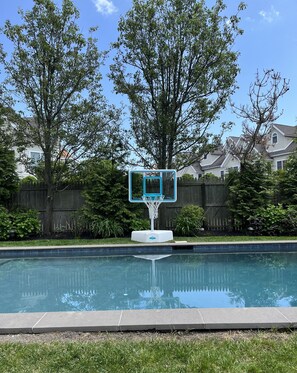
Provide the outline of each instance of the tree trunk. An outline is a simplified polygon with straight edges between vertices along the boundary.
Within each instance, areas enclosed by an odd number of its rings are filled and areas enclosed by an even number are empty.
[[[53,215],[54,197],[55,193],[52,185],[48,185],[47,188],[46,207],[45,211],[44,230],[44,234],[49,237],[53,234]]]

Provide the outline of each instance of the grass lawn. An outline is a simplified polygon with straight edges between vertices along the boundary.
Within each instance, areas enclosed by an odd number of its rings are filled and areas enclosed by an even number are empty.
[[[129,372],[156,373],[243,372],[297,372],[297,333],[273,333],[265,332],[248,333],[247,338],[242,331],[239,335],[234,333],[224,333],[224,337],[213,334],[203,337],[198,334],[191,337],[173,334],[171,335],[153,334],[149,337],[136,339],[127,337],[113,338],[106,337],[105,339],[96,341],[62,341],[46,343],[0,343],[0,372],[43,372],[80,372],[100,372],[109,373]]]
[[[138,243],[130,240],[132,239],[125,237],[127,238],[118,238],[96,239],[43,239],[20,241],[0,241],[0,247],[11,246],[48,246],[81,245],[85,245],[126,244],[136,244]],[[217,242],[260,241],[268,241],[277,240],[281,241],[286,240],[297,240],[297,236],[279,236],[281,237],[273,236],[219,236],[211,235],[209,236],[185,237],[174,237],[175,241],[200,242]]]

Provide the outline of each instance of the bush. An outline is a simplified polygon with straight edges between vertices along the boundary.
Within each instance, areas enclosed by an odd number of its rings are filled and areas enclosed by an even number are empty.
[[[18,188],[19,179],[16,172],[16,164],[14,152],[6,147],[6,145],[0,144],[0,205],[5,206],[8,204],[11,198]]]
[[[23,184],[36,184],[37,182],[37,178],[33,176],[28,176],[24,177],[24,178],[20,180],[20,184],[22,185]]]
[[[0,207],[0,240],[6,240],[10,238],[12,230],[12,220],[6,209],[2,207]]]
[[[183,182],[190,181],[195,181],[195,179],[193,175],[189,174],[184,174],[178,179],[181,181],[185,181]]]
[[[250,225],[256,233],[263,234],[273,235],[290,234],[297,234],[297,210],[296,206],[289,206],[288,208],[284,208],[282,205],[278,204],[279,205],[270,205],[265,208],[261,208],[257,209],[255,215],[249,219],[251,223]]]
[[[37,212],[33,210],[23,211],[18,211],[9,213],[6,209],[0,207],[0,240],[7,240],[11,238],[22,239],[28,238],[37,235],[40,231],[40,222],[37,215]]]
[[[212,173],[207,173],[205,174],[201,177],[199,179],[200,182],[211,181],[218,181],[222,179],[218,177]]]
[[[16,212],[12,214],[13,222],[13,230],[16,237],[16,238],[20,238],[22,239],[37,235],[40,231],[40,222],[38,218],[37,211],[33,210],[30,210],[26,211]]]
[[[128,179],[127,174],[108,161],[98,161],[94,160],[87,163],[84,170],[84,176],[85,188],[83,192],[84,204],[80,212],[81,220],[80,226],[85,227],[85,234],[89,225],[92,234],[98,236],[106,237],[113,236],[118,236],[129,233],[132,221],[141,217],[143,213],[143,206],[140,204],[133,204],[128,201]]]
[[[148,219],[146,219],[134,218],[131,222],[130,229],[133,231],[145,230],[149,230],[150,228],[150,223]]]
[[[124,231],[122,227],[117,221],[110,219],[105,218],[105,219],[98,217],[98,218],[93,220],[91,224],[91,231],[94,236],[95,237],[99,237],[105,238],[123,236],[124,232]]]
[[[253,162],[246,163],[240,172],[233,170],[230,171],[227,177],[228,192],[228,206],[232,215],[233,220],[239,224],[244,229],[250,225],[250,218],[256,214],[257,209],[261,207],[265,209],[271,202],[271,198],[273,193],[272,189],[271,166],[268,162],[261,160],[257,160]]]
[[[204,211],[201,207],[194,205],[187,205],[182,208],[176,219],[175,233],[184,236],[194,236],[199,233],[202,227],[204,219]]]

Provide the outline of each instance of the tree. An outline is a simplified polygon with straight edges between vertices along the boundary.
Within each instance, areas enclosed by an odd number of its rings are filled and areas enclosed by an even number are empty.
[[[228,198],[228,205],[235,223],[239,224],[241,228],[247,228],[249,224],[249,218],[252,217],[256,210],[262,207],[266,207],[271,200],[272,190],[271,167],[270,163],[262,159],[258,159],[251,162],[246,161],[244,171],[230,170],[227,177],[227,183],[229,191]]]
[[[0,205],[5,206],[9,201],[12,196],[18,189],[18,184],[19,180],[16,171],[16,163],[14,153],[13,151],[2,144],[0,144]]]
[[[78,176],[83,180],[85,185],[83,193],[84,203],[82,210],[80,212],[80,217],[82,221],[87,223],[94,235],[106,237],[122,235],[131,231],[131,226],[141,218],[143,211],[141,204],[133,204],[128,201],[128,179],[127,174],[121,170],[111,161],[93,159],[83,162],[80,166],[80,171]]]
[[[24,23],[20,25],[13,25],[7,20],[5,24],[4,33],[14,46],[14,50],[10,60],[1,55],[7,75],[6,87],[11,86],[18,95],[18,99],[25,103],[33,120],[18,120],[18,129],[27,135],[27,141],[40,146],[44,154],[44,173],[43,177],[47,187],[45,234],[52,233],[52,218],[54,197],[59,179],[63,176],[63,172],[69,163],[73,164],[79,159],[91,153],[100,153],[102,149],[102,142],[109,142],[107,134],[111,132],[116,133],[118,126],[119,111],[112,107],[108,106],[103,96],[100,84],[101,76],[99,69],[103,61],[104,54],[99,52],[96,46],[96,40],[92,35],[94,28],[90,30],[90,35],[87,39],[80,33],[76,21],[80,15],[71,0],[63,0],[61,9],[51,0],[34,0],[34,5],[31,11],[19,11]],[[115,128],[114,132],[111,127]]]
[[[118,27],[120,34],[114,46],[117,52],[112,66],[110,75],[114,82],[116,92],[127,95],[131,104],[131,129],[136,146],[131,145],[144,164],[161,168],[170,168],[175,164],[178,169],[192,163],[199,158],[212,137],[208,130],[210,125],[219,115],[229,97],[235,91],[235,81],[239,68],[236,61],[239,54],[231,50],[236,36],[243,32],[237,27],[240,19],[237,13],[229,18],[220,15],[226,8],[222,0],[217,0],[215,5],[210,9],[206,8],[205,1],[187,0],[133,0],[133,7],[120,21]],[[240,2],[239,11],[245,8],[244,4]]]
[[[253,151],[256,145],[261,144],[265,150],[265,141],[271,124],[277,120],[282,114],[282,112],[278,113],[278,101],[289,89],[289,83],[286,79],[282,79],[280,73],[276,72],[272,69],[265,69],[262,78],[257,71],[255,82],[249,86],[249,95],[250,105],[241,105],[237,107],[233,102],[232,106],[233,110],[239,117],[244,119],[242,140],[239,145],[235,145],[231,140],[227,142],[230,152],[240,160],[242,169],[244,168],[245,164],[251,160],[253,156]]]
[[[277,183],[276,188],[278,202],[282,203],[286,206],[294,205],[297,206],[297,152],[294,152],[289,158],[286,163],[284,170],[278,171]]]

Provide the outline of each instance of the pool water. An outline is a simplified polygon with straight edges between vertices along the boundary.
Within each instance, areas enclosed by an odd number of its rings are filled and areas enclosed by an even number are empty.
[[[297,306],[297,253],[266,254],[205,254],[125,256],[22,259],[10,259],[0,260],[0,313],[27,312],[73,311],[178,308],[264,307]]]

